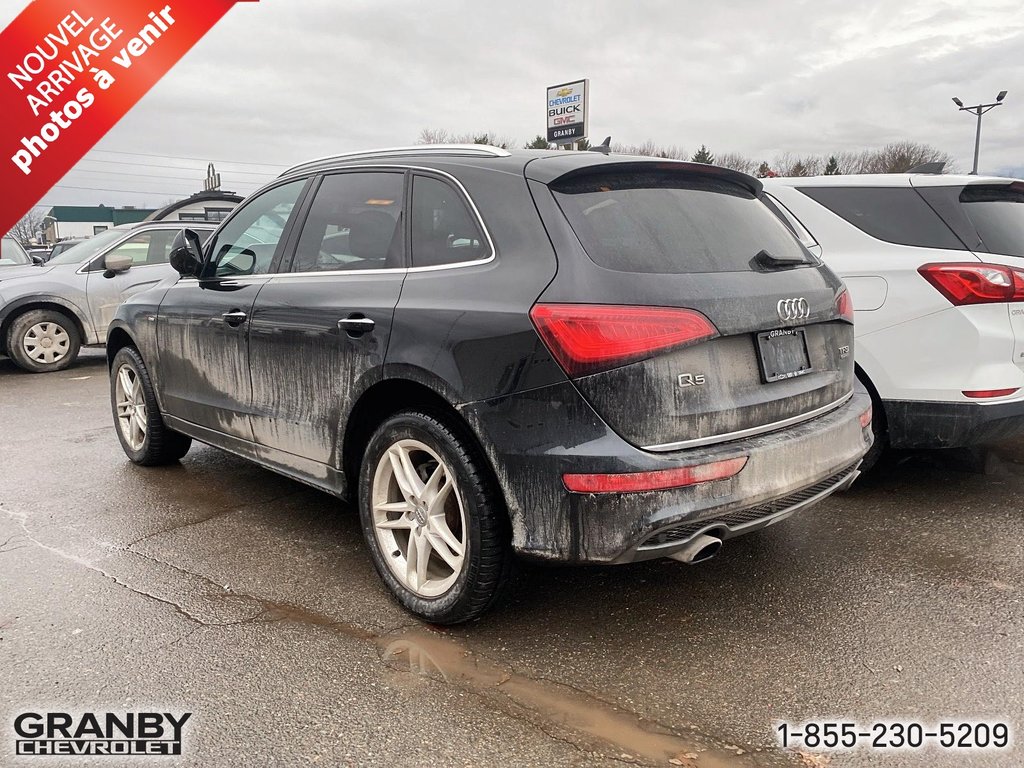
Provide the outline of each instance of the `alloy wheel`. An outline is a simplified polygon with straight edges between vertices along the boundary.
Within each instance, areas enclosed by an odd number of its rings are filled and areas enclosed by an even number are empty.
[[[394,443],[384,452],[375,470],[371,493],[371,507],[375,536],[390,568],[398,580],[409,590],[422,597],[438,597],[449,590],[462,572],[466,557],[467,531],[465,511],[455,476],[437,452],[419,440],[403,439]]]
[[[137,372],[129,365],[123,363],[117,371],[115,389],[115,402],[119,429],[126,442],[133,451],[141,450],[145,441],[148,424],[148,414],[140,379]]]

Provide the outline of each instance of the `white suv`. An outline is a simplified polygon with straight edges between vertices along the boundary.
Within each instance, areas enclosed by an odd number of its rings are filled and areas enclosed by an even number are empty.
[[[855,311],[857,375],[875,398],[876,447],[865,461],[872,464],[885,445],[901,448],[964,447],[1024,433],[1024,182],[1008,178],[919,174],[892,174],[765,179],[766,201],[812,251],[821,257],[848,285]]]

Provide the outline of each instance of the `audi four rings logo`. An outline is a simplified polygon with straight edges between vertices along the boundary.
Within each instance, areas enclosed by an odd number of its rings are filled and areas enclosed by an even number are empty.
[[[796,298],[782,299],[777,304],[777,313],[781,320],[788,321],[807,319],[810,315],[810,307],[808,302],[804,297]]]

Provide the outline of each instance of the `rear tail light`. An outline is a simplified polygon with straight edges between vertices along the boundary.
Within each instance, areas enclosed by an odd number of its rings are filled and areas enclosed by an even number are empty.
[[[735,476],[745,467],[748,456],[734,458],[700,465],[653,471],[633,473],[605,474],[563,474],[563,484],[569,492],[594,494],[655,491],[689,486]]]
[[[967,391],[963,391],[962,394],[969,398],[978,399],[1002,397],[1013,394],[1019,390],[1019,388],[1003,388],[1001,389],[977,390]]]
[[[835,304],[836,312],[840,318],[850,323],[854,323],[854,307],[848,290],[844,287],[836,297]]]
[[[1024,301],[1024,270],[999,265],[978,263],[940,263],[921,266],[917,271],[955,306],[978,304]]]
[[[609,369],[650,357],[658,353],[718,336],[718,331],[708,318],[694,310],[664,307],[574,304],[537,304],[530,310],[530,316],[541,338],[553,356],[571,378]]]
[[[871,423],[873,415],[873,406],[869,406],[859,417],[859,422],[862,429],[866,429]]]

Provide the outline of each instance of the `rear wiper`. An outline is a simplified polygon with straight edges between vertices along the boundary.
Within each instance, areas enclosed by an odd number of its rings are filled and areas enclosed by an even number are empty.
[[[763,249],[756,254],[752,260],[752,266],[759,266],[763,268],[781,268],[791,266],[808,264],[807,259],[801,256],[795,257],[779,257],[764,249]]]

